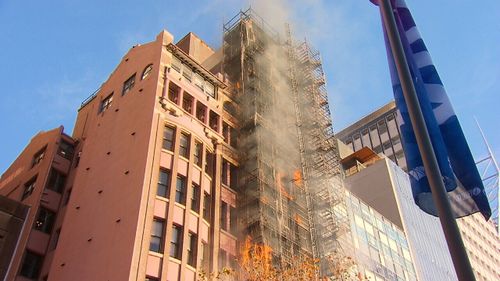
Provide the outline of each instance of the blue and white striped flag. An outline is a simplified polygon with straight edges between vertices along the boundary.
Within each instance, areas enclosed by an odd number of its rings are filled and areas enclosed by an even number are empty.
[[[409,10],[403,0],[391,0],[395,18],[408,64],[431,140],[455,217],[463,217],[479,211],[487,219],[492,215],[480,176],[460,125],[451,105],[436,69],[432,62],[430,55],[419,33]],[[386,32],[384,27],[385,40],[394,94],[399,116],[400,130],[414,197],[416,204],[425,212],[437,216],[437,211],[433,201],[430,188],[413,130],[389,43]],[[378,0],[370,0],[377,5]]]

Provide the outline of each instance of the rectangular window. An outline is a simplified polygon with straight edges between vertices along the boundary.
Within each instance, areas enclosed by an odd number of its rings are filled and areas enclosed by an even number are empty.
[[[189,150],[190,136],[187,134],[183,133],[182,132],[180,136],[179,149],[179,155],[189,159]]]
[[[237,133],[236,129],[235,129],[232,127],[230,127],[230,144],[232,147],[236,147],[237,145]]]
[[[39,163],[43,160],[45,154],[46,146],[43,148],[34,155],[33,158],[31,167],[33,167]]]
[[[66,195],[65,196],[63,205],[66,206],[69,202],[71,196],[72,188],[70,188],[66,191]]]
[[[184,92],[183,97],[182,108],[186,111],[191,114],[193,114],[193,106],[194,98],[186,92]]]
[[[170,247],[170,256],[179,259],[181,259],[181,251],[182,247],[181,243],[182,239],[182,226],[181,226],[174,224],[172,230],[172,237]]]
[[[204,80],[202,76],[196,73],[194,75],[194,82],[195,86],[201,90],[202,91],[204,91]]]
[[[207,107],[200,102],[197,102],[196,111],[196,118],[202,122],[203,123],[207,122],[206,121],[206,117]]]
[[[218,132],[219,126],[219,115],[212,111],[210,111],[209,121],[209,125],[214,131]]]
[[[161,219],[157,218],[154,218],[152,226],[151,235],[150,245],[149,250],[155,252],[159,253],[163,253],[163,245],[164,235],[165,221]]]
[[[106,111],[109,107],[111,107],[113,99],[113,93],[111,93],[111,94],[104,98],[101,102],[99,109],[99,113]]]
[[[219,249],[219,260],[218,258],[219,263],[219,267],[220,269],[226,266],[227,262],[227,255],[226,251],[222,250],[224,249]]]
[[[160,169],[157,188],[157,196],[163,197],[165,198],[169,198],[170,190],[170,173],[169,171],[164,169]]]
[[[206,153],[205,170],[206,173],[211,177],[213,177],[214,171],[214,166],[215,158],[214,154],[210,152],[207,149]]]
[[[205,86],[205,93],[210,96],[214,98],[215,98],[215,90],[214,85],[210,83],[207,81],[204,86]]]
[[[179,99],[181,88],[175,84],[171,82],[169,84],[168,95],[168,99],[174,103],[178,105],[179,103]]]
[[[130,91],[131,91],[134,86],[135,82],[135,78],[136,74],[135,73],[124,82],[122,91],[122,95],[124,95]]]
[[[189,242],[187,250],[187,256],[188,254],[187,260],[187,264],[192,265],[190,266],[196,267],[197,251],[197,235],[193,233],[189,232]]]
[[[183,176],[179,175],[177,176],[176,187],[175,198],[175,202],[182,204],[185,204],[186,198],[186,178]]]
[[[227,230],[227,213],[228,209],[227,207],[227,203],[223,201],[221,201],[220,212],[220,228],[224,230]]]
[[[203,149],[203,145],[201,142],[195,141],[194,154],[194,164],[198,166],[198,167],[202,167],[202,159]]]
[[[209,262],[209,252],[208,243],[204,241],[202,241],[200,251],[201,249],[200,257],[201,255],[201,260],[200,262],[201,266],[204,270],[208,270]]]
[[[234,165],[230,163],[230,180],[229,187],[233,189],[236,189],[237,187],[237,181],[238,177],[237,176],[237,172],[238,168]]]
[[[181,61],[177,58],[177,57],[173,56],[172,57],[171,67],[175,70],[180,73],[182,65]]]
[[[56,216],[55,212],[49,210],[43,207],[40,207],[39,209],[37,218],[34,225],[34,229],[38,230],[45,233],[50,234],[54,224]]]
[[[36,182],[37,176],[35,176],[26,183],[24,185],[24,190],[22,196],[21,201],[25,199],[26,198],[31,195],[36,186]]]
[[[229,162],[225,159],[223,157],[221,165],[221,181],[224,185],[228,186],[229,182],[228,174],[229,168]]]
[[[74,149],[73,145],[63,140],[61,140],[58,151],[58,154],[67,159],[70,160],[73,158],[74,150]]]
[[[30,251],[26,251],[23,262],[21,266],[21,268],[20,275],[31,279],[37,279],[40,273],[43,261],[43,256],[34,253]]]
[[[185,79],[190,82],[192,81],[193,72],[190,68],[185,65],[184,65],[183,69],[182,74]]]
[[[230,140],[229,135],[229,125],[225,122],[223,122],[222,132],[223,138],[224,136],[224,141],[227,143],[229,143]]]
[[[200,202],[200,186],[194,183],[192,183],[191,189],[191,210],[192,210],[198,213],[199,212]]]
[[[60,193],[63,191],[65,185],[66,179],[66,175],[52,168],[49,177],[46,188],[57,192]]]
[[[53,250],[57,247],[58,241],[60,236],[61,228],[60,228],[55,231],[53,236],[51,249]]]
[[[163,141],[162,148],[167,150],[169,151],[173,151],[174,140],[175,134],[175,130],[174,128],[169,126],[165,126],[163,137]]]
[[[211,215],[211,197],[208,193],[204,192],[203,207],[203,218],[208,221],[210,221]]]

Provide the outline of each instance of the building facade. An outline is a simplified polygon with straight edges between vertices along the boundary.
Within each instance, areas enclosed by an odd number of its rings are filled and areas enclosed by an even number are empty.
[[[101,87],[81,104],[71,138],[62,132],[62,128],[38,135],[2,177],[0,193],[31,207],[26,223],[32,230],[23,232],[8,275],[13,280],[194,280],[201,273],[219,272],[223,267],[237,268],[238,242],[248,238],[271,247],[275,266],[287,266],[299,255],[323,259],[338,248],[337,238],[343,233],[341,224],[328,210],[343,203],[337,153],[319,55],[306,44],[293,42],[288,30],[287,40],[282,40],[251,10],[241,12],[224,26],[224,45],[216,51],[191,32],[176,43],[170,33],[163,31],[151,42],[131,48]]]
[[[394,101],[387,104],[341,131],[335,135],[351,149],[355,151],[361,151],[363,147],[367,147],[375,151],[376,153],[383,154],[395,163],[400,168],[406,171],[406,166],[403,149],[401,142],[399,131],[397,112]],[[498,267],[500,243],[500,239],[495,230],[495,226],[492,220],[486,222],[482,216],[478,214],[474,214],[457,220],[467,252],[477,279],[480,280],[498,280],[500,277],[500,272]],[[409,208],[414,204],[409,183],[396,194],[401,194],[400,202]],[[391,163],[390,168],[396,176],[406,182],[407,175],[402,171],[398,171]],[[419,251],[427,250],[431,252],[436,248],[425,246],[425,243]],[[421,210],[415,209],[408,223],[413,224],[413,216]],[[435,217],[427,216],[426,220],[431,221],[437,221]],[[447,250],[447,248],[441,250]]]

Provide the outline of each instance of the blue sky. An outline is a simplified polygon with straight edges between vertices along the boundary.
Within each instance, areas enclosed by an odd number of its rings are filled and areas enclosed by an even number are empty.
[[[392,93],[378,9],[367,0],[261,0],[250,1],[230,0],[157,1],[73,1],[5,1],[0,1],[0,125],[2,136],[0,147],[0,173],[6,170],[36,132],[63,125],[67,134],[71,133],[79,104],[104,82],[125,53],[134,44],[152,41],[162,29],[167,29],[178,40],[191,30],[213,47],[219,47],[222,39],[222,23],[250,5],[279,30],[284,20],[289,21],[297,38],[306,39],[321,52],[327,79],[331,106],[336,132],[392,99]],[[497,157],[500,157],[500,20],[500,2],[496,0],[475,1],[471,0],[406,0],[409,6],[446,88],[476,158],[485,157],[486,151],[473,117],[478,119]]]

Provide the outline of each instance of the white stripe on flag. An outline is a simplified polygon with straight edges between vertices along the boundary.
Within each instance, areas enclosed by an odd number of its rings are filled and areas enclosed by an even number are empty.
[[[433,65],[432,60],[428,51],[424,51],[414,54],[413,55],[418,68],[421,68],[429,65]]]
[[[418,30],[416,26],[413,26],[413,27],[406,31],[406,36],[408,40],[409,44],[411,44],[417,40],[422,38],[421,37]]]

